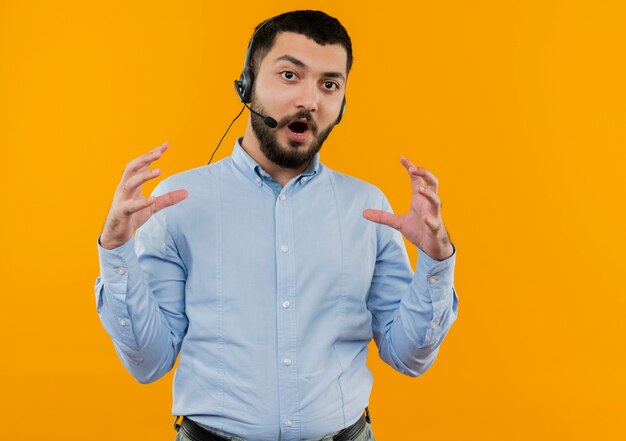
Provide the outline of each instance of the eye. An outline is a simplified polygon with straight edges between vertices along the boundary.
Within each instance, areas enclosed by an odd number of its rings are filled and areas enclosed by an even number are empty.
[[[327,81],[323,83],[324,90],[325,89],[329,91],[334,91],[338,89],[339,87],[340,86],[336,83],[331,81]]]
[[[291,81],[295,79],[296,78],[296,74],[294,72],[290,71],[284,71],[280,73],[280,74],[282,78],[288,81]]]

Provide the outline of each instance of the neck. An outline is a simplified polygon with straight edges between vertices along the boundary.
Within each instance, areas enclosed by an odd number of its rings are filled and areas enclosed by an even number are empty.
[[[261,167],[265,171],[283,186],[284,186],[294,177],[305,171],[309,164],[308,163],[298,168],[284,168],[270,161],[261,150],[260,143],[253,130],[249,119],[243,138],[241,142],[241,146]]]

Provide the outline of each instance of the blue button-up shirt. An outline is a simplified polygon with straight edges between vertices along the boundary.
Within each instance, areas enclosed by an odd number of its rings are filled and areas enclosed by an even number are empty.
[[[99,247],[101,273],[95,287],[98,314],[124,365],[139,382],[153,382],[169,371],[180,353],[174,380],[173,415],[186,415],[204,425],[251,440],[299,440],[331,434],[355,422],[367,406],[372,386],[372,375],[365,362],[369,343],[374,338],[381,358],[396,370],[415,377],[430,367],[446,334],[457,315],[457,298],[452,285],[455,256],[437,262],[420,250],[416,272],[412,271],[401,234],[389,227],[367,221],[361,214],[366,207],[392,211],[386,198],[375,186],[324,167],[317,156],[307,169],[281,188],[237,143],[231,156],[217,163],[183,172],[162,181],[153,192],[158,195],[179,188],[188,189],[189,198],[152,216],[128,243],[111,251]]]

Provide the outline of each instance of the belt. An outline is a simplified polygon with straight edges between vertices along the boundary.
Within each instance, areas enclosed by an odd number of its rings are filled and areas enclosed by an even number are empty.
[[[209,431],[197,423],[186,417],[185,416],[179,426],[175,421],[175,426],[177,430],[181,430],[185,436],[189,438],[193,441],[227,441],[230,439]],[[370,422],[368,409],[366,409],[367,415],[362,415],[358,421],[352,425],[343,429],[333,436],[332,441],[348,441],[359,435],[366,427],[366,423]]]
[[[366,415],[361,415],[360,419],[352,425],[348,427],[343,429],[333,436],[333,441],[347,441],[351,440],[361,434],[366,427]]]

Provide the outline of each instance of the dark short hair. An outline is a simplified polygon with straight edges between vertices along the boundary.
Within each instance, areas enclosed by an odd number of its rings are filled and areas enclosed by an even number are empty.
[[[271,49],[278,34],[284,32],[291,32],[303,35],[313,40],[319,45],[334,44],[340,44],[346,49],[347,57],[346,74],[350,71],[353,60],[351,40],[344,26],[335,18],[321,11],[309,10],[298,10],[281,14],[265,21],[256,26],[253,45],[250,49],[250,67],[255,74],[260,63]]]

